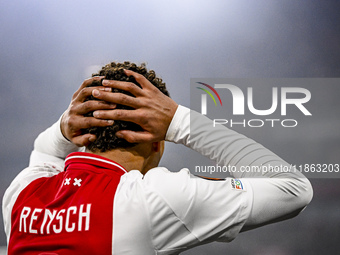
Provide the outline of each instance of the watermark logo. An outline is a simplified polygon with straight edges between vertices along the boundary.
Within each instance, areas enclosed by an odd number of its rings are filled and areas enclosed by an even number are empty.
[[[287,115],[287,105],[291,104],[296,106],[304,115],[312,115],[303,104],[307,103],[311,99],[311,95],[310,91],[304,88],[292,87],[282,87],[281,90],[281,115]],[[233,115],[244,115],[245,111],[245,98],[244,94],[240,88],[235,85],[229,84],[215,84],[214,87],[207,84],[200,82],[196,82],[206,86],[212,90],[217,96],[222,107],[222,102],[220,97],[215,88],[220,89],[227,89],[231,94],[233,98]],[[270,108],[262,110],[254,108],[253,97],[253,88],[248,86],[247,91],[247,102],[248,110],[252,113],[256,115],[261,116],[269,115],[273,113],[277,110],[278,104],[278,88],[273,86],[272,91],[272,104]],[[206,94],[201,94],[201,114],[206,115],[207,113],[207,105]],[[216,101],[212,94],[208,90],[198,87],[197,88],[204,91],[211,96],[216,106]],[[293,93],[304,96],[301,98],[289,98],[288,95]]]
[[[339,158],[337,152],[336,141],[339,137],[338,127],[340,122],[338,115],[339,104],[340,78],[201,78],[190,78],[190,106],[191,110],[190,119],[190,143],[206,155],[210,155],[212,160],[198,157],[190,161],[192,170],[198,175],[204,175],[215,178],[223,178],[228,174],[235,178],[230,185],[236,190],[243,190],[248,183],[241,180],[240,184],[236,179],[248,174],[252,176],[262,176],[268,173],[276,178],[287,176],[275,173],[300,172],[310,178],[340,178]],[[277,165],[277,161],[266,160],[260,166],[254,158],[261,154],[261,149],[255,151],[252,145],[241,147],[242,135],[234,139],[233,130],[262,144],[273,150],[293,164],[283,164]],[[247,157],[243,162],[243,156],[238,154],[242,149]],[[226,161],[219,161],[221,156]],[[218,150],[223,150],[223,154]]]
[[[240,125],[252,127],[262,127],[267,123],[273,127],[279,123],[284,127],[294,127],[298,125],[298,121],[293,118],[286,118],[289,114],[287,109],[298,113],[303,116],[312,116],[312,112],[308,109],[307,104],[311,99],[311,92],[307,89],[302,87],[284,86],[280,87],[274,86],[266,86],[266,97],[256,94],[256,86],[248,86],[242,90],[239,86],[230,83],[214,82],[209,82],[195,81],[196,87],[199,91],[200,111],[201,115],[210,115],[210,112],[215,112],[216,117],[216,111],[221,113],[219,118],[213,117],[214,126],[222,124],[223,125],[228,124]],[[237,119],[226,119],[222,114],[225,112],[232,113],[233,116],[240,117],[251,114],[257,118]],[[266,107],[255,106],[255,102],[265,102]],[[214,103],[215,107],[220,105],[219,109],[212,109],[209,100]],[[231,95],[232,100],[225,100],[224,97]],[[224,104],[224,99],[229,105]],[[230,105],[230,101],[232,101],[232,108]],[[197,87],[198,83],[202,86]],[[276,118],[272,118],[275,114]],[[277,118],[278,115],[282,118]]]
[[[207,113],[207,95],[208,94],[211,97],[215,104],[216,107],[217,105],[215,98],[209,90],[199,87],[196,88],[199,89],[200,89],[207,93],[201,95],[201,113],[204,115],[208,114]],[[210,89],[217,97],[219,101],[221,106],[223,106],[222,101],[219,94],[217,92],[213,87],[208,84],[200,82],[196,82]]]

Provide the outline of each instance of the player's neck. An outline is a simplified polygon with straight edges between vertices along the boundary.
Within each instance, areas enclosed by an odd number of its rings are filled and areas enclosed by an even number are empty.
[[[143,148],[143,150],[141,150],[141,148],[136,147],[138,148],[132,147],[134,148],[120,148],[104,152],[96,151],[97,152],[88,151],[86,151],[109,159],[118,163],[124,167],[127,171],[136,170],[140,171],[143,175],[144,174],[152,167],[156,167],[154,166],[150,166],[149,161],[150,163],[150,154],[147,148]]]

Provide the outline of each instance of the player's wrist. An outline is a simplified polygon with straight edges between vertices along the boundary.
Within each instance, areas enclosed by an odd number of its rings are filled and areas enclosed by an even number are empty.
[[[60,126],[60,131],[62,135],[67,141],[71,142],[71,139],[68,138],[66,130],[67,130],[67,123],[65,119],[66,118],[65,116],[66,112],[64,112],[60,118],[60,123],[59,128]]]

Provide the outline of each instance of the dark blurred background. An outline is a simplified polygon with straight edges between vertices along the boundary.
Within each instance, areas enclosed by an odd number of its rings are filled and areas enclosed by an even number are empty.
[[[190,106],[190,78],[311,78],[340,77],[340,1],[261,0],[257,1],[178,0],[166,1],[147,0],[143,1],[75,0],[44,1],[0,0],[0,102],[1,132],[0,161],[0,192],[1,198],[7,187],[18,172],[27,166],[34,139],[42,131],[58,119],[68,105],[72,95],[85,78],[108,62],[129,60],[137,63],[146,62],[149,68],[154,69],[166,82],[174,100],[183,105]],[[314,189],[314,199],[308,208],[296,219],[240,234],[231,244],[214,243],[198,247],[183,254],[265,254],[285,255],[290,254],[340,254],[340,179],[311,179]],[[295,136],[294,141],[280,138],[280,133],[261,137],[259,141],[293,164],[297,157],[300,162],[308,162],[313,155],[319,155],[321,163],[339,163],[340,149],[339,88],[325,88],[320,93],[324,100],[318,107],[329,113],[324,122],[311,118],[314,129],[306,129],[303,137]],[[185,166],[198,155],[182,146],[167,144],[165,157],[160,164],[176,171]],[[6,238],[0,221],[0,246],[6,246]]]

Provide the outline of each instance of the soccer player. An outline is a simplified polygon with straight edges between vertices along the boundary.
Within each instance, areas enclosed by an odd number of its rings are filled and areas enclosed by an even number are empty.
[[[221,125],[210,131],[211,122],[208,118],[179,105],[170,98],[162,80],[156,77],[154,71],[147,71],[144,65],[139,66],[126,62],[108,64],[94,77],[85,81],[75,94],[68,109],[57,122],[38,136],[31,155],[29,167],[25,169],[15,178],[6,192],[3,201],[3,214],[8,243],[8,254],[136,254],[140,255],[157,254],[176,254],[201,244],[216,241],[230,242],[242,231],[296,216],[312,199],[312,188],[309,181],[298,171],[241,171],[242,166],[274,167],[290,166],[286,162],[256,142]],[[177,169],[158,167],[164,149],[164,140],[184,145],[225,166],[232,165],[238,169],[231,178],[215,181],[193,176],[187,168],[174,173]],[[81,152],[77,146],[85,146],[86,152]]]

